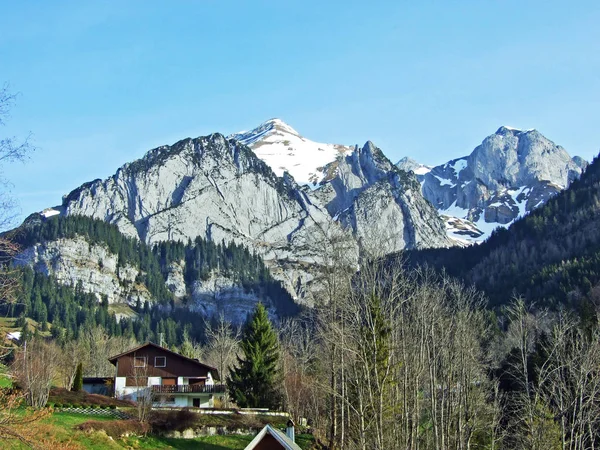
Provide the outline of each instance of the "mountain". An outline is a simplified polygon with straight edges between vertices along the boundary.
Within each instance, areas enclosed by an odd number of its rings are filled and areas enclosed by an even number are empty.
[[[404,255],[412,265],[426,264],[430,267],[435,267],[451,275],[462,278],[469,284],[474,284],[488,295],[493,306],[503,305],[514,296],[521,296],[539,306],[558,307],[565,304],[577,309],[600,304],[600,209],[600,158],[596,157],[579,179],[573,180],[567,189],[551,197],[541,206],[515,221],[508,229],[500,228],[485,242],[478,246],[434,250],[408,251]]]
[[[263,259],[273,277],[280,281],[298,302],[312,303],[323,261],[323,242],[332,235],[348,234],[347,257],[357,262],[359,248],[388,253],[403,249],[450,245],[435,209],[423,199],[416,177],[398,169],[372,144],[336,152],[336,159],[323,166],[320,182],[311,189],[299,186],[287,171],[280,177],[246,145],[235,139],[216,133],[208,136],[185,140],[151,150],[141,159],[124,165],[111,177],[86,183],[65,196],[61,205],[41,211],[40,216],[49,221],[55,215],[70,217],[85,216],[116,225],[122,234],[151,246],[164,242],[188,243],[198,238],[217,243],[242,245]],[[46,250],[47,243],[29,250],[31,262],[52,256],[79,266],[85,266],[81,243],[69,241],[68,245],[54,244],[51,252]],[[277,147],[278,143],[262,144],[285,132],[291,140],[294,130],[281,122],[269,121],[252,137],[247,133],[244,137],[256,148]],[[81,279],[91,290],[96,288],[90,280],[102,278],[102,274],[90,274],[100,269],[94,261],[92,271],[62,270],[60,280],[70,278],[73,286]],[[173,261],[171,280],[181,279],[181,261]],[[81,256],[80,260],[57,254],[60,245]],[[191,287],[170,283],[173,291],[182,295]],[[305,143],[310,151],[312,144],[295,133],[297,142]],[[206,295],[207,300],[218,289],[213,286]],[[124,297],[131,299],[133,294],[127,293]]]
[[[351,231],[362,249],[387,253],[409,248],[443,247],[453,244],[445,235],[443,223],[436,212],[422,197],[417,179],[411,174],[396,167],[370,140],[363,147],[316,143],[303,137],[289,125],[279,119],[271,119],[251,131],[232,134],[231,138],[246,144],[277,173],[289,172],[298,183],[309,187],[307,194],[316,203],[325,207],[333,220]]]
[[[580,157],[571,158],[565,150],[548,139],[536,130],[520,130],[503,126],[486,138],[471,154],[432,168],[428,172],[419,174],[423,195],[445,216],[450,234],[456,238],[468,241],[481,241],[488,237],[496,226],[507,226],[517,218],[531,211],[565,188],[574,180],[578,178],[586,164]],[[402,162],[401,166],[407,167],[407,162]]]
[[[246,146],[219,134],[213,134],[208,136],[182,140],[171,146],[163,146],[150,151],[141,159],[125,165],[117,170],[116,174],[105,180],[96,180],[85,184],[64,197],[62,205],[53,209],[63,215],[81,215],[99,219],[115,224],[124,235],[138,238],[150,245],[163,241],[176,241],[187,242],[199,237],[218,243],[222,241],[242,244],[258,253],[272,265],[273,273],[285,282],[290,292],[301,299],[305,283],[313,277],[304,268],[319,259],[305,244],[310,238],[331,222],[328,212],[312,202],[290,177],[278,178],[269,167]]]
[[[273,277],[260,256],[241,245],[217,243],[200,238],[186,242],[162,242],[151,247],[138,239],[124,236],[116,226],[97,219],[76,215],[57,215],[47,218],[34,213],[17,229],[9,232],[9,238],[23,249],[14,259],[15,266],[33,269],[36,273],[36,282],[24,288],[32,298],[31,303],[38,303],[36,292],[49,282],[70,287],[76,291],[69,296],[81,299],[81,293],[93,294],[93,298],[103,301],[122,316],[132,316],[148,303],[164,310],[177,308],[200,313],[205,317],[217,317],[222,314],[230,321],[242,323],[260,300],[275,318],[297,313],[298,307],[289,294]],[[54,302],[46,305],[51,317],[63,313],[54,309],[66,307]],[[41,296],[47,303],[56,291],[49,288],[49,294]],[[88,299],[84,296],[82,306],[90,308]],[[27,294],[23,293],[26,307],[27,311]]]

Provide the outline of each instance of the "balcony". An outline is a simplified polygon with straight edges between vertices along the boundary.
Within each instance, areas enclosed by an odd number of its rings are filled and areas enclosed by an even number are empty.
[[[201,394],[205,393],[207,394],[222,393],[226,393],[226,386],[222,384],[217,384],[215,385],[152,385],[152,392],[158,394]]]

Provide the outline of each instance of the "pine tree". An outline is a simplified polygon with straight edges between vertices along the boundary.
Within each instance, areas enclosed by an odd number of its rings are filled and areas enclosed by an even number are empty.
[[[266,310],[259,302],[251,319],[247,324],[241,346],[243,357],[238,357],[237,367],[232,370],[227,382],[231,398],[241,407],[264,407],[272,409],[276,409],[281,406],[282,398],[279,387],[280,379],[279,363],[280,353],[277,336],[269,320]]]
[[[83,388],[83,374],[82,363],[80,362],[77,366],[75,377],[73,382],[72,391],[77,392],[81,391]]]

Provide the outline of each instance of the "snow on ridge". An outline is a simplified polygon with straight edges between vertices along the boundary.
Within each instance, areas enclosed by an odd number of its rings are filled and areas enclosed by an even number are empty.
[[[60,214],[60,211],[53,208],[47,208],[40,213],[40,215],[46,218],[47,218]]]
[[[424,165],[421,166],[413,170],[413,172],[417,175],[424,175],[430,172],[432,168]]]
[[[348,155],[354,147],[332,144],[318,143],[302,137],[296,130],[280,119],[270,119],[251,131],[236,133],[228,136],[250,147],[259,158],[269,165],[277,176],[281,177],[285,171],[291,174],[295,181],[301,185],[307,185],[313,189],[319,186],[325,175],[323,171],[326,166],[337,159],[341,155]]]
[[[467,157],[466,157],[458,159],[456,161],[455,159],[453,164],[448,163],[448,166],[452,167],[457,177],[461,171],[467,167]]]

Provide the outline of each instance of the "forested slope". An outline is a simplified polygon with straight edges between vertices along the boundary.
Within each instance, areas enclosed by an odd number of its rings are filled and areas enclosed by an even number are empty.
[[[99,245],[105,247],[110,254],[118,255],[117,268],[134,267],[139,271],[135,281],[150,293],[152,300],[129,305],[138,313],[136,318],[121,317],[119,321],[110,311],[108,300],[75,278],[66,283],[49,274],[34,270],[27,264],[22,264],[16,269],[21,287],[18,302],[5,309],[13,317],[29,317],[39,322],[42,330],[50,330],[54,337],[67,340],[77,338],[81,330],[101,326],[112,336],[134,337],[141,342],[148,340],[157,341],[160,332],[167,345],[179,345],[186,336],[198,341],[203,339],[203,319],[210,319],[193,305],[192,293],[194,284],[212,277],[221,277],[271,307],[279,317],[297,313],[298,307],[289,294],[272,276],[260,257],[242,245],[217,243],[199,238],[192,242],[162,242],[151,247],[138,240],[124,236],[116,226],[103,221],[82,216],[56,216],[46,219],[34,214],[20,227],[6,234],[23,249],[61,239],[83,238],[88,246]],[[186,295],[177,298],[167,286],[170,267],[175,262],[182,267]],[[55,258],[60,259],[64,255],[58,254]],[[90,265],[99,263],[91,260]]]

